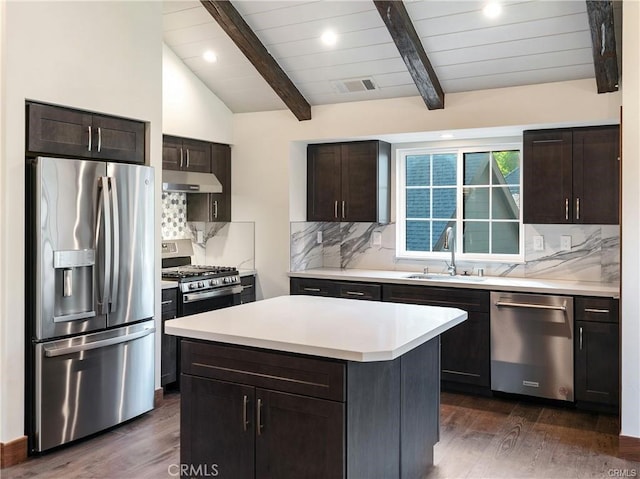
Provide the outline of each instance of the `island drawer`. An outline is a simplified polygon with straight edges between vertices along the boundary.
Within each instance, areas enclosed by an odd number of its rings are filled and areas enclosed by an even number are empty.
[[[197,376],[216,379],[279,391],[338,401],[345,401],[345,363],[337,360],[318,359],[280,352],[274,353],[266,351],[199,341],[183,340],[181,344],[182,352],[182,373]]]

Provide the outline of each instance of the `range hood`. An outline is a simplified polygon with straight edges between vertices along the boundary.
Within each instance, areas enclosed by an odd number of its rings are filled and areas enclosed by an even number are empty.
[[[194,193],[222,193],[222,185],[214,174],[197,172],[181,171],[162,169],[162,187],[163,191],[173,192]]]

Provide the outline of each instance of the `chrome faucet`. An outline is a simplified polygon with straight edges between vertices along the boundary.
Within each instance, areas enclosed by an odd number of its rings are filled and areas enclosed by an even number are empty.
[[[456,276],[455,251],[455,239],[452,227],[447,227],[445,234],[443,249],[451,251],[451,263],[444,262],[447,264],[447,269],[448,273],[452,276]]]

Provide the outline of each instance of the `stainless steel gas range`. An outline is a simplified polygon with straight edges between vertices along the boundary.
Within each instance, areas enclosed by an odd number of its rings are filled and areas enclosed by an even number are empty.
[[[184,316],[213,310],[240,304],[241,300],[242,287],[238,270],[234,267],[218,266],[191,265],[193,250],[190,240],[168,240],[162,242],[162,280],[176,281],[178,290],[177,305],[177,316]]]

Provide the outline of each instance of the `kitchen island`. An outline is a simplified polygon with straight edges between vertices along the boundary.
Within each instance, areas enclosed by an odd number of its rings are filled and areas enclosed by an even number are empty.
[[[182,337],[181,422],[181,462],[191,475],[205,475],[214,465],[219,477],[336,478],[421,478],[433,461],[433,447],[439,436],[439,334],[467,319],[467,314],[459,309],[305,296],[283,296],[168,321],[165,332]]]

